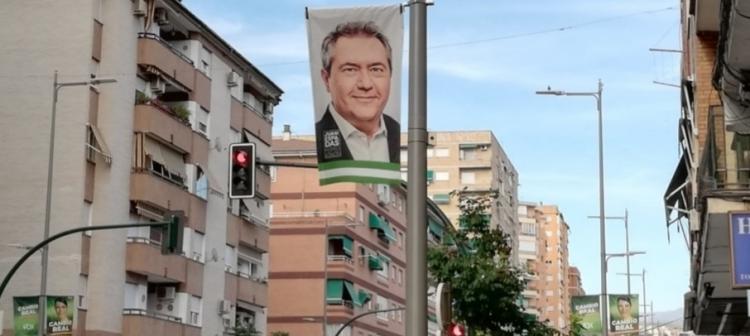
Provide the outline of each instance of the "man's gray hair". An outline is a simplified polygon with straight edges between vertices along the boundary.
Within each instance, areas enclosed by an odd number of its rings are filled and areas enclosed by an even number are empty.
[[[362,21],[353,21],[340,24],[324,38],[321,48],[321,54],[323,69],[330,74],[330,70],[332,62],[330,50],[332,45],[336,43],[339,38],[344,37],[354,37],[361,36],[377,38],[382,43],[386,50],[389,70],[393,69],[391,60],[392,54],[392,48],[386,36],[382,33],[377,25],[371,21],[366,22]]]

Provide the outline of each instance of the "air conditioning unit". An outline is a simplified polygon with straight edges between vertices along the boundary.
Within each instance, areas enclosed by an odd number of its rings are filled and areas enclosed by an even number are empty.
[[[151,92],[155,95],[159,95],[164,93],[166,89],[166,83],[164,80],[159,77],[157,77],[150,82],[150,86]]]
[[[239,74],[233,71],[232,71],[228,73],[227,78],[227,86],[230,87],[234,87],[238,85],[239,81]]]
[[[159,25],[165,25],[169,24],[168,15],[168,14],[165,8],[156,8],[154,16],[154,21]]]
[[[221,315],[231,313],[234,308],[234,303],[229,300],[221,300],[219,304],[219,311]]]
[[[166,286],[162,287],[158,287],[156,295],[157,295],[157,299],[162,300],[174,300],[176,295],[176,287],[170,286]]]
[[[143,16],[146,14],[147,10],[147,6],[145,0],[133,0],[133,15],[138,16]]]

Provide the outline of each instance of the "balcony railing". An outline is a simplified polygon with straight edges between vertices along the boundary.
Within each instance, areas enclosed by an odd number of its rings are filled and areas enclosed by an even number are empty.
[[[152,33],[138,33],[138,38],[144,38],[153,40],[157,41],[162,45],[167,48],[184,61],[190,64],[190,65],[194,65],[194,62],[188,56],[184,54],[179,50],[157,35]]]
[[[127,308],[123,310],[123,315],[135,315],[148,316],[164,320],[181,323],[183,318],[178,317],[147,310],[141,309]]]

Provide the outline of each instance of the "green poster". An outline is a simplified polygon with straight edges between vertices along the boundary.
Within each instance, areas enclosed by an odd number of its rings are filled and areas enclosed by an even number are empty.
[[[639,328],[639,302],[637,294],[628,295],[624,294],[616,295],[609,295],[610,327],[610,331],[614,334],[618,335],[629,334],[634,334],[638,332]]]
[[[47,305],[46,309],[47,319],[47,334],[57,336],[72,336],[73,323],[75,308],[74,296],[47,296]]]
[[[14,336],[36,336],[38,333],[38,303],[39,299],[38,296],[31,296],[27,297],[13,297],[13,310],[14,318],[13,320]]]
[[[600,296],[596,295],[591,295],[589,296],[573,296],[571,299],[572,311],[582,317],[582,325],[584,329],[583,336],[602,335],[602,327],[600,305]]]

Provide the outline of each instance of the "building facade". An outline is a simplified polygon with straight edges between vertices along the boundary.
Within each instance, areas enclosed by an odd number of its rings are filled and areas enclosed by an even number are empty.
[[[257,198],[241,201],[228,201],[228,144],[245,141],[256,142],[259,159],[273,160],[270,149],[273,106],[278,104],[283,91],[177,0],[85,1],[5,1],[0,6],[0,18],[6,25],[0,40],[13,47],[0,50],[0,61],[13,67],[4,67],[0,89],[0,123],[7,126],[2,135],[4,160],[0,167],[6,178],[0,179],[0,189],[10,191],[0,194],[0,231],[5,241],[30,246],[42,240],[50,134],[50,110],[56,110],[53,182],[51,186],[50,235],[80,226],[162,221],[167,211],[183,211],[186,219],[182,251],[177,255],[161,255],[159,246],[163,238],[160,230],[139,229],[96,231],[70,236],[50,244],[47,294],[75,296],[75,335],[218,335],[237,326],[253,327],[265,334],[267,296],[268,200],[271,180],[266,167],[257,169]],[[41,258],[31,258],[11,281],[0,302],[6,334],[13,326],[13,297],[40,295]],[[0,248],[0,273],[5,274],[22,253],[5,245]],[[84,85],[93,77],[116,79],[116,83],[96,86]],[[62,85],[53,103],[53,73],[57,69]]]
[[[498,193],[491,207],[491,227],[498,228],[509,235],[513,249],[513,260],[517,260],[518,243],[517,239],[518,219],[517,213],[518,199],[518,173],[498,141],[491,131],[447,131],[443,132],[428,132],[427,167],[428,195],[441,209],[456,226],[460,214],[458,197],[449,195],[454,191],[472,195],[488,195],[493,192]],[[401,151],[402,179],[407,180],[408,162],[407,133],[401,133]]]
[[[545,268],[540,266],[543,260],[543,241],[542,237],[538,235],[538,229],[543,223],[543,217],[541,211],[536,203],[524,202],[520,202],[518,206],[518,214],[520,227],[518,241],[519,246],[518,255],[518,263],[525,271],[526,288],[523,292],[523,306],[526,313],[534,315],[539,319],[542,307],[540,299],[539,285],[544,276],[543,272]]]
[[[585,291],[583,290],[581,273],[577,267],[573,266],[569,266],[568,271],[568,289],[569,297],[586,295]]]
[[[405,249],[406,237],[406,185],[391,186],[367,184],[342,183],[320,186],[317,169],[293,167],[272,168],[272,205],[269,331],[287,331],[292,335],[322,335],[325,324],[328,335],[332,335],[347,321],[361,312],[405,307],[406,269]],[[405,335],[405,314],[402,310],[365,316],[355,322],[342,334],[363,336],[382,335]],[[275,161],[315,164],[317,160],[315,141],[311,136],[292,137],[289,126],[285,126],[285,133],[273,141]],[[434,203],[428,201],[428,238],[430,243],[440,243],[446,233],[447,218]],[[441,336],[440,328],[436,323],[435,297],[429,295],[429,336]]]
[[[548,321],[549,325],[564,332],[568,329],[571,303],[568,288],[568,271],[569,267],[568,250],[568,235],[569,227],[557,206],[540,204],[539,208],[542,217],[540,220],[541,224],[537,231],[542,240],[540,246],[542,254],[542,258],[538,268],[539,276],[540,307],[541,311],[540,321]]]
[[[745,74],[750,68],[748,54],[750,47],[746,42],[750,35],[747,16],[750,11],[750,4],[744,1],[681,0],[681,12],[683,52],[681,72],[681,114],[677,124],[681,157],[665,193],[665,201],[667,226],[679,225],[687,236],[691,268],[690,291],[685,294],[684,330],[700,335],[732,334],[749,334],[746,291],[732,286],[732,276],[730,270],[729,213],[735,211],[747,211],[750,181],[750,128],[747,122],[750,113],[747,109],[747,88],[750,83]]]

